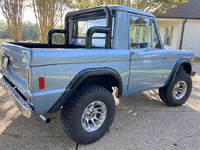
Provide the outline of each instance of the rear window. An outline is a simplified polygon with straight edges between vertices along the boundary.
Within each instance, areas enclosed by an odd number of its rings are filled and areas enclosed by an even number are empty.
[[[96,26],[101,26],[106,27],[106,19],[104,18],[102,19],[90,20],[82,21],[78,21],[78,32],[77,37],[85,37],[86,35],[87,30],[91,27]],[[93,37],[105,37],[105,34],[101,33],[95,33],[94,32]]]
[[[105,19],[107,18],[96,18],[98,19],[84,20],[74,20],[73,23],[73,29],[72,33],[71,42],[70,44],[75,45],[85,45],[85,40],[86,34],[89,28],[96,26],[106,27],[107,20]],[[104,33],[94,33],[92,37],[92,46],[95,47],[105,47],[105,42],[106,34]],[[113,23],[111,39],[113,36],[114,20],[114,16],[113,19]],[[111,46],[112,44],[112,38],[111,40]]]

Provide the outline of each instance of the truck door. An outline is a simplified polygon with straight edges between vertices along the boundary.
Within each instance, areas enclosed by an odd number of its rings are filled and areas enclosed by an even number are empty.
[[[129,17],[129,48],[131,57],[130,76],[130,80],[128,88],[128,90],[135,93],[147,90],[158,87],[163,86],[166,79],[166,71],[164,59],[166,55],[166,50],[161,48],[161,44],[160,44],[156,28],[154,19],[142,16],[130,14]]]

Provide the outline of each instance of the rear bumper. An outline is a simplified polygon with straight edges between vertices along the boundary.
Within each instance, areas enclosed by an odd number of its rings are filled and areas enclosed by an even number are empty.
[[[9,93],[10,97],[15,103],[16,107],[17,106],[24,116],[29,117],[31,116],[31,113],[32,109],[25,101],[16,91],[2,75],[0,73],[0,85]]]

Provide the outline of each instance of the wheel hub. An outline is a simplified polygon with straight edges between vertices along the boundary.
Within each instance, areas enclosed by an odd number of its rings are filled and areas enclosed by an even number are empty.
[[[174,86],[173,90],[173,94],[174,98],[178,100],[184,97],[186,93],[187,89],[187,85],[185,81],[181,81],[177,82],[178,83]]]
[[[81,122],[82,126],[87,132],[91,132],[95,131],[101,127],[101,126],[104,122],[106,118],[107,113],[107,109],[104,103],[100,101],[95,101],[91,103],[85,108],[85,109],[82,115],[82,119]]]

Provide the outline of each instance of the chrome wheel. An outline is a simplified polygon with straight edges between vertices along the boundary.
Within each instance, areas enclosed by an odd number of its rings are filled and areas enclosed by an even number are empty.
[[[81,122],[82,126],[87,132],[91,132],[95,131],[101,127],[105,120],[106,119],[107,111],[106,105],[103,102],[99,101],[95,101],[91,103],[85,108],[85,109],[82,115],[82,119]]]
[[[181,81],[177,82],[178,83],[174,86],[173,90],[173,94],[174,98],[178,100],[184,97],[186,93],[187,89],[187,85],[185,81]]]

